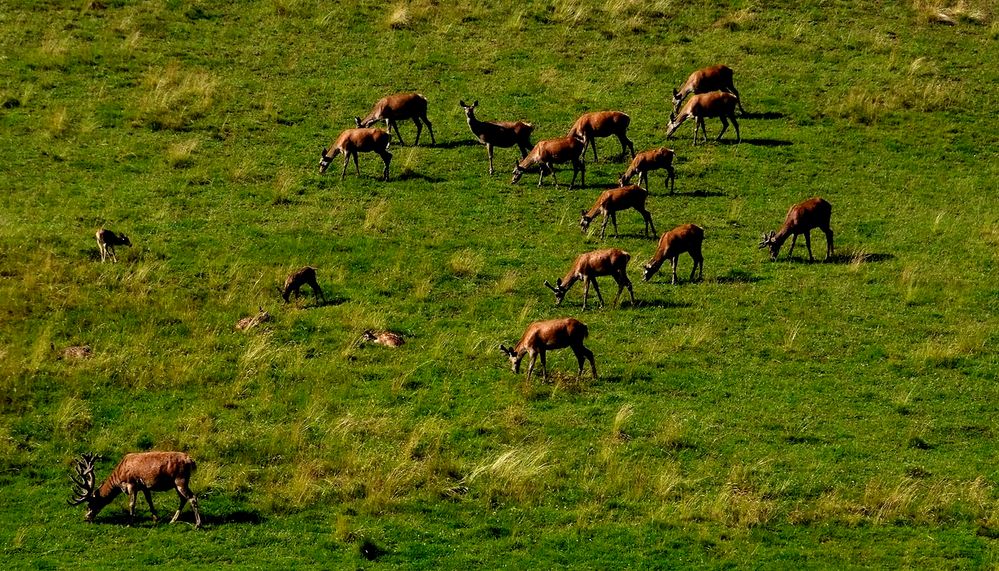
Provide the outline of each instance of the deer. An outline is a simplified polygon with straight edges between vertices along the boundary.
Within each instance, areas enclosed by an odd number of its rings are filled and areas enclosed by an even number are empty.
[[[630,149],[631,157],[635,155],[633,142],[627,137],[627,130],[630,124],[630,116],[617,111],[603,111],[587,113],[579,117],[569,131],[568,136],[579,139],[584,145],[584,154],[587,145],[592,145],[595,163],[597,159],[597,152],[595,138],[616,135],[621,143],[622,147],[622,158]]]
[[[256,327],[262,323],[272,320],[270,314],[261,307],[263,306],[258,306],[258,313],[251,317],[246,317],[238,321],[235,327],[239,331],[246,331],[255,327]]]
[[[601,193],[594,205],[589,211],[581,210],[580,229],[585,234],[598,213],[604,217],[601,227],[600,240],[604,238],[608,220],[613,222],[615,237],[618,237],[618,229],[616,219],[616,212],[633,208],[643,216],[645,223],[644,233],[647,237],[651,228],[653,238],[656,232],[651,215],[645,207],[649,192],[637,185],[631,185],[607,190]]]
[[[126,454],[99,488],[95,486],[95,455],[86,453],[74,461],[75,476],[69,476],[74,485],[74,498],[68,502],[72,507],[86,502],[88,508],[84,520],[92,523],[100,511],[109,504],[121,493],[127,493],[129,500],[129,516],[133,522],[137,493],[142,492],[149,506],[154,522],[159,519],[152,501],[151,492],[175,489],[180,499],[180,504],[170,523],[176,523],[186,503],[190,502],[195,518],[195,529],[201,526],[201,520],[197,499],[189,487],[190,478],[196,467],[195,461],[185,453],[176,452],[152,451]]]
[[[540,356],[543,378],[547,382],[546,351],[571,348],[577,359],[579,367],[577,376],[582,376],[585,361],[589,360],[594,380],[598,378],[593,352],[584,346],[583,341],[588,337],[588,329],[585,324],[573,318],[564,318],[554,320],[534,322],[529,325],[518,343],[512,349],[501,345],[500,349],[510,360],[512,373],[519,374],[520,364],[526,354],[531,356],[525,385],[529,386],[537,358]]]
[[[684,99],[689,95],[707,93],[714,91],[722,91],[730,93],[739,98],[739,93],[733,82],[733,71],[725,65],[717,65],[704,68],[693,72],[679,90],[673,89],[673,114],[676,113]],[[738,106],[741,113],[746,114],[739,101]]]
[[[521,152],[522,158],[526,158],[533,146],[530,139],[534,129],[534,125],[522,121],[512,122],[486,122],[480,121],[475,117],[474,110],[480,103],[476,100],[472,105],[468,105],[461,99],[458,104],[464,110],[469,127],[478,140],[486,146],[489,163],[489,174],[494,175],[493,158],[493,147],[507,148],[517,146]]]
[[[677,227],[663,234],[660,240],[656,251],[651,259],[643,266],[643,281],[649,281],[667,259],[670,261],[672,269],[672,285],[677,285],[677,265],[680,254],[688,251],[694,263],[689,281],[694,281],[695,273],[700,269],[699,279],[703,279],[703,257],[701,251],[704,234],[703,229],[693,224],[686,224]]]
[[[825,234],[827,245],[826,258],[827,262],[833,254],[833,233],[830,227],[831,209],[831,204],[822,198],[814,197],[794,205],[789,210],[780,231],[765,233],[762,237],[759,245],[760,249],[769,248],[772,262],[776,260],[783,244],[789,236],[793,238],[788,253],[790,259],[798,235],[804,234],[810,262],[814,260],[810,244],[810,231],[815,228],[819,228]]]
[[[361,338],[361,343],[372,343],[388,347],[395,348],[402,346],[405,342],[403,337],[395,333],[388,331],[375,331],[370,329],[363,332]]]
[[[131,247],[132,244],[129,238],[124,234],[117,234],[110,230],[101,227],[96,233],[96,238],[101,258],[103,264],[109,257],[113,263],[118,263],[114,247],[117,246],[124,246]]]
[[[580,174],[581,185],[585,187],[585,164],[582,159],[584,148],[583,142],[574,137],[564,137],[539,141],[523,160],[515,163],[511,184],[517,183],[525,172],[530,168],[536,165],[540,165],[540,176],[538,186],[541,187],[546,172],[550,172],[557,188],[558,184],[553,165],[567,162],[571,162],[573,166],[573,178],[568,188],[573,189],[577,174]]]
[[[694,127],[694,144],[697,145],[697,136],[698,126],[703,131],[705,143],[707,138],[704,119],[710,117],[719,117],[722,122],[722,128],[716,140],[720,140],[722,136],[728,127],[728,118],[733,122],[737,135],[737,143],[742,141],[739,126],[734,114],[738,99],[735,95],[720,91],[695,95],[688,100],[679,114],[673,114],[667,129],[667,139],[671,138],[673,134],[687,119],[692,117],[696,119]]]
[[[379,155],[384,163],[383,180],[387,181],[389,177],[389,167],[393,155],[388,150],[390,142],[390,134],[385,130],[373,128],[362,128],[360,119],[355,117],[356,128],[344,130],[328,149],[322,149],[319,170],[320,175],[325,173],[332,161],[340,154],[344,154],[344,163],[341,177],[341,181],[345,178],[348,165],[352,156],[357,175],[360,176],[358,157],[358,152],[373,152]]]
[[[416,126],[417,130],[414,146],[418,144],[424,123],[432,139],[432,144],[436,144],[431,123],[427,117],[428,101],[423,95],[416,93],[402,93],[384,97],[375,104],[371,111],[361,122],[361,126],[368,127],[380,121],[386,121],[386,129],[390,131],[394,129],[401,145],[405,145],[397,126],[397,121],[411,119]]]
[[[285,303],[289,302],[290,296],[293,292],[297,299],[300,294],[300,288],[304,285],[309,285],[315,296],[325,302],[326,298],[317,280],[316,268],[310,266],[306,266],[289,274],[284,283],[284,287],[280,290]]]
[[[617,248],[612,248],[584,253],[578,256],[570,269],[564,277],[556,280],[556,285],[552,286],[548,280],[543,284],[554,292],[556,300],[556,306],[560,306],[566,294],[576,281],[583,280],[583,308],[585,312],[588,297],[589,287],[592,282],[602,308],[604,304],[596,278],[600,276],[612,276],[619,288],[613,302],[615,307],[622,292],[627,286],[631,299],[631,304],[635,306],[635,301],[632,284],[627,275],[627,266],[631,258],[629,253]]]
[[[676,174],[672,164],[676,153],[671,149],[662,147],[641,152],[636,155],[625,172],[621,176],[619,180],[620,186],[626,186],[635,175],[639,175],[639,184],[648,190],[648,171],[664,169],[668,172],[664,183],[671,193],[675,192],[675,182]]]

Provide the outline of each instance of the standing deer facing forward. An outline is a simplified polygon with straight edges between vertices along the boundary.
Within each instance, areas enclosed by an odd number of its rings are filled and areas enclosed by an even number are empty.
[[[562,138],[550,139],[539,141],[527,156],[521,161],[515,164],[511,184],[517,183],[525,172],[530,168],[536,165],[540,166],[540,176],[538,186],[542,185],[545,174],[550,173],[558,189],[558,185],[553,165],[569,162],[573,165],[573,176],[569,189],[573,188],[577,174],[580,174],[581,185],[585,185],[585,164],[582,159],[584,144],[579,140],[571,136]]]
[[[598,161],[595,137],[602,137],[617,136],[622,146],[622,158],[629,150],[633,158],[635,153],[633,143],[627,136],[627,130],[630,124],[630,117],[623,113],[615,111],[604,111],[585,114],[579,117],[570,130],[568,136],[579,139],[584,145],[584,154],[586,145],[593,145],[594,162]]]
[[[636,155],[628,168],[619,180],[620,186],[626,186],[635,175],[639,175],[639,184],[648,190],[648,171],[664,169],[668,172],[665,180],[666,188],[675,193],[675,183],[676,173],[672,165],[675,155],[674,150],[664,147],[641,152]]]
[[[717,65],[698,70],[692,73],[681,87],[673,90],[673,114],[676,113],[684,99],[689,95],[707,93],[714,91],[722,91],[730,93],[739,98],[739,93],[733,82],[733,71],[725,65]],[[738,106],[741,113],[746,114],[739,101]]]
[[[84,454],[74,462],[76,476],[71,478],[75,486],[74,491],[75,497],[68,503],[74,506],[86,502],[88,507],[85,520],[91,523],[99,512],[123,492],[129,496],[129,515],[134,521],[134,510],[138,492],[142,492],[149,506],[154,521],[158,520],[150,492],[175,489],[180,499],[180,504],[170,523],[177,521],[185,504],[189,501],[195,517],[195,528],[200,527],[201,520],[196,497],[189,488],[189,480],[197,464],[186,453],[153,451],[127,454],[114,469],[100,487],[95,487],[95,455]]]
[[[709,93],[694,95],[684,106],[678,115],[673,115],[667,129],[667,139],[689,118],[695,118],[694,131],[694,144],[697,144],[698,127],[702,130],[706,143],[707,137],[704,119],[710,117],[718,117],[722,122],[722,128],[716,140],[720,140],[722,136],[728,127],[728,120],[730,119],[735,128],[737,135],[737,142],[741,142],[741,136],[738,123],[735,117],[735,108],[738,103],[738,98],[731,94],[719,91]]]
[[[645,223],[644,233],[648,236],[650,228],[653,238],[656,232],[651,215],[645,208],[648,192],[639,186],[633,185],[604,191],[598,198],[596,202],[589,212],[581,210],[580,229],[585,234],[593,221],[599,213],[603,216],[600,238],[604,238],[608,220],[613,222],[615,237],[618,237],[618,229],[616,219],[616,212],[633,208],[643,216]]]
[[[776,260],[783,244],[789,236],[793,238],[788,253],[790,259],[798,234],[804,234],[810,261],[814,261],[810,244],[810,232],[814,227],[822,230],[826,237],[827,244],[826,261],[833,255],[833,233],[830,227],[831,209],[831,204],[820,197],[815,197],[790,207],[782,227],[776,233],[772,231],[768,234],[764,234],[759,245],[760,249],[769,248],[772,260]]]
[[[494,174],[493,161],[493,147],[508,148],[518,146],[521,152],[522,158],[526,158],[532,148],[530,137],[534,129],[533,125],[521,121],[513,122],[484,122],[477,119],[473,113],[478,104],[476,100],[470,107],[463,100],[458,103],[464,110],[469,127],[478,140],[486,146],[489,163],[489,175]]]
[[[424,96],[416,93],[405,93],[387,96],[379,100],[374,106],[372,110],[359,124],[365,128],[384,120],[389,131],[394,129],[401,145],[405,145],[397,126],[397,121],[411,119],[416,126],[417,132],[414,146],[418,144],[424,123],[432,139],[432,144],[436,144],[431,123],[427,117],[428,102]]]
[[[352,156],[356,172],[360,175],[358,163],[358,152],[373,152],[379,155],[384,162],[383,179],[387,181],[389,177],[389,166],[393,155],[387,150],[390,143],[390,134],[382,129],[368,128],[360,128],[360,119],[354,118],[358,128],[344,130],[330,147],[321,151],[321,158],[319,166],[319,174],[325,173],[332,161],[340,154],[344,154],[344,163],[341,177],[342,181],[345,177],[347,168]]]
[[[604,303],[596,280],[598,276],[612,276],[619,288],[613,302],[615,307],[623,290],[627,286],[631,299],[631,304],[635,306],[635,301],[632,284],[627,275],[627,266],[631,257],[629,253],[620,249],[612,248],[585,253],[578,256],[573,265],[563,278],[557,279],[555,287],[546,280],[543,284],[554,292],[556,300],[556,305],[560,305],[569,289],[579,280],[583,280],[583,310],[586,309],[589,287],[592,282],[602,308]]]
[[[298,298],[300,294],[300,288],[305,285],[309,285],[315,296],[325,302],[326,298],[317,280],[316,268],[307,266],[289,274],[285,281],[284,286],[281,290],[281,294],[285,302],[289,302],[290,295],[293,294]]]
[[[526,354],[531,356],[525,385],[529,386],[536,360],[540,355],[543,378],[547,381],[546,351],[569,347],[573,350],[579,365],[578,376],[582,375],[585,361],[589,359],[594,379],[597,375],[593,353],[582,344],[588,335],[587,326],[574,318],[535,322],[529,325],[521,339],[513,349],[501,345],[500,350],[509,357],[513,373],[519,374],[520,364]]]
[[[98,245],[102,263],[110,257],[113,262],[117,263],[118,260],[115,253],[114,247],[118,245],[131,247],[132,244],[127,236],[123,234],[117,234],[113,231],[102,228],[96,232],[96,238]]]
[[[703,229],[693,224],[686,224],[677,227],[663,234],[659,242],[658,247],[652,258],[643,268],[643,281],[649,281],[667,259],[671,262],[672,276],[671,284],[675,285],[677,281],[677,265],[680,254],[688,251],[694,263],[689,281],[694,281],[695,273],[700,269],[699,279],[703,279],[703,266],[702,245],[704,234]]]

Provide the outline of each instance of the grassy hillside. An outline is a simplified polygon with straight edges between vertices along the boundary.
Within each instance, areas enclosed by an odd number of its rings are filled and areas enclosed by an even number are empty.
[[[991,567],[999,564],[999,357],[999,148],[996,144],[999,73],[999,12],[986,0],[881,2],[643,1],[479,3],[161,0],[12,0],[0,8],[0,220],[0,556],[5,568],[171,564],[175,566],[485,568],[768,567]],[[689,284],[690,257],[680,258],[680,285],[670,286],[668,267],[644,284],[640,268],[655,250],[634,210],[619,215],[620,238],[580,234],[577,216],[624,171],[617,140],[599,139],[600,161],[588,161],[585,189],[536,187],[536,174],[509,185],[516,150],[497,148],[495,177],[468,130],[458,100],[479,100],[479,119],[532,121],[536,140],[563,135],[582,112],[615,108],[628,113],[637,150],[670,145],[677,152],[677,193],[664,192],[662,173],[651,174],[649,208],[660,232],[689,221],[705,228],[705,280]],[[72,458],[85,450],[101,454],[100,478],[128,451],[186,450],[199,464],[191,486],[199,496],[206,529],[152,524],[141,498],[134,526],[120,498],[89,525],[67,504]],[[318,152],[384,95],[413,89],[428,97],[437,145],[404,122],[386,184],[377,156],[360,155],[361,175],[317,174]],[[748,115],[739,118],[743,138],[693,146],[689,122],[667,143],[671,92],[695,69],[717,63],[731,66]],[[513,375],[497,346],[516,342],[529,322],[565,315],[587,322],[600,377],[577,379],[569,350],[549,354],[550,381]],[[577,254],[611,245],[629,250],[638,304],[582,311],[579,285],[558,308],[542,282],[562,276]],[[789,206],[814,195],[831,201],[837,253],[828,263],[808,263],[803,242],[776,263],[756,247],[762,232],[778,228]],[[276,291],[290,270],[315,265],[330,304],[306,296],[285,306]],[[93,233],[102,226],[128,234],[134,247],[118,247],[118,264],[101,263]],[[357,344],[367,328],[391,329],[408,339],[398,350]],[[233,326],[260,306],[275,319],[245,333]],[[160,515],[173,512],[175,493],[154,495]],[[63,357],[65,347],[90,345],[90,359]],[[813,250],[821,259],[825,240],[814,231]],[[617,288],[601,279],[608,302]]]

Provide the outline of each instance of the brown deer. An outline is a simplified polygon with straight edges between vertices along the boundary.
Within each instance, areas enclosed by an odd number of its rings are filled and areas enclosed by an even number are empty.
[[[674,150],[663,147],[638,153],[634,158],[628,168],[619,180],[620,186],[626,186],[635,175],[639,175],[639,184],[648,190],[648,171],[664,169],[668,172],[665,181],[666,188],[675,193],[675,170],[672,165],[675,155]]]
[[[636,184],[604,191],[599,197],[588,213],[585,209],[581,211],[580,227],[582,232],[586,233],[591,223],[599,213],[603,217],[600,238],[604,238],[608,220],[613,222],[615,237],[618,237],[618,229],[616,219],[616,212],[633,208],[643,216],[645,223],[644,232],[648,237],[650,226],[653,238],[656,232],[651,215],[645,207],[649,192]]]
[[[581,185],[585,187],[585,164],[582,159],[584,147],[581,141],[573,137],[540,140],[527,156],[521,162],[515,162],[511,184],[517,183],[525,172],[530,168],[536,165],[540,165],[540,176],[538,186],[542,185],[546,172],[550,172],[557,188],[558,184],[553,164],[571,162],[573,166],[573,178],[568,189],[572,190],[577,174],[580,174]]]
[[[689,281],[694,281],[695,273],[700,269],[699,279],[703,279],[703,258],[701,250],[704,234],[703,229],[693,224],[686,224],[677,227],[663,234],[659,242],[658,247],[652,258],[643,268],[643,281],[649,281],[667,259],[671,262],[672,272],[671,284],[675,285],[677,281],[677,265],[680,254],[688,251],[694,263]]]
[[[309,285],[315,296],[325,302],[326,300],[324,293],[318,283],[317,279],[316,268],[307,266],[289,274],[285,281],[284,286],[281,290],[281,294],[285,302],[289,302],[290,296],[293,292],[297,299],[300,294],[300,288],[304,285]]]
[[[615,111],[591,112],[580,116],[569,131],[568,136],[576,138],[584,143],[584,153],[587,145],[592,145],[595,163],[597,159],[597,152],[595,138],[602,137],[617,136],[622,145],[622,157],[630,150],[632,158],[635,154],[633,142],[627,137],[627,130],[630,124],[630,117],[623,113]]]
[[[698,70],[692,73],[681,87],[673,90],[673,114],[676,113],[684,99],[689,95],[707,93],[714,91],[722,91],[730,93],[739,98],[739,93],[733,82],[733,71],[725,65],[717,65]],[[746,114],[739,101],[738,105],[741,113]]]
[[[345,177],[347,168],[352,156],[357,174],[360,175],[358,163],[358,152],[373,152],[379,155],[384,163],[383,180],[389,180],[389,166],[393,155],[387,150],[390,143],[390,136],[388,132],[381,129],[369,128],[360,128],[360,119],[354,118],[358,128],[344,130],[330,147],[321,151],[321,159],[319,165],[319,174],[325,173],[332,161],[340,154],[344,155],[344,163],[341,177],[342,181]]]
[[[118,260],[114,248],[116,246],[132,246],[130,239],[124,234],[117,234],[110,230],[101,227],[96,233],[96,238],[98,245],[102,263],[109,257],[116,264]]]
[[[582,376],[585,360],[589,360],[594,379],[598,377],[593,353],[582,344],[588,335],[588,326],[573,318],[566,318],[536,322],[529,325],[522,337],[515,347],[511,349],[501,345],[500,350],[509,357],[513,373],[519,374],[520,364],[526,354],[531,356],[526,382],[529,387],[536,360],[540,355],[543,377],[547,381],[546,351],[569,347],[573,350],[579,365],[578,376]]]
[[[831,204],[822,198],[815,197],[792,206],[789,210],[782,226],[779,231],[763,235],[759,247],[764,248],[769,248],[772,260],[776,260],[783,244],[789,236],[793,238],[788,253],[790,259],[798,235],[804,234],[810,261],[814,261],[810,244],[810,231],[815,228],[819,228],[825,234],[827,243],[826,261],[833,255],[833,233],[830,227],[831,209]]]
[[[462,100],[458,103],[464,110],[469,127],[478,140],[486,146],[489,163],[489,174],[494,175],[493,160],[493,147],[508,148],[518,145],[522,158],[526,157],[532,148],[532,144],[530,138],[535,126],[522,121],[512,122],[482,122],[475,117],[474,110],[480,104],[476,100],[470,107]]]
[[[384,97],[375,104],[372,110],[361,122],[361,127],[368,127],[380,121],[384,120],[389,131],[394,129],[401,145],[405,145],[397,126],[397,121],[411,119],[416,126],[417,130],[414,146],[418,144],[422,129],[422,124],[426,125],[432,140],[432,144],[436,144],[431,123],[427,117],[428,102],[424,96],[416,93],[403,93]]]
[[[722,136],[728,127],[728,120],[730,119],[735,128],[737,135],[737,142],[741,142],[741,136],[738,123],[735,117],[735,108],[738,102],[738,98],[731,94],[719,91],[694,95],[684,106],[678,115],[674,114],[667,128],[667,138],[668,140],[684,121],[692,117],[696,119],[694,126],[694,144],[697,145],[697,138],[698,126],[703,131],[705,143],[707,139],[704,119],[710,117],[718,117],[722,122],[722,128],[716,140],[720,140]]]
[[[75,497],[67,503],[74,506],[86,502],[88,507],[85,517],[85,521],[92,522],[99,512],[123,492],[129,496],[129,516],[133,521],[137,493],[142,492],[149,506],[154,521],[158,520],[150,492],[175,489],[180,499],[180,504],[170,523],[177,521],[185,504],[189,502],[194,513],[196,529],[202,524],[196,496],[189,489],[189,482],[197,464],[186,453],[153,451],[127,454],[119,463],[100,487],[95,487],[95,454],[84,454],[74,462],[76,477],[71,476]]]
[[[361,342],[372,343],[389,347],[396,348],[402,346],[405,342],[403,337],[395,333],[388,331],[374,331],[369,329],[362,333]]]
[[[257,314],[251,317],[246,317],[238,321],[235,328],[239,331],[245,331],[253,328],[263,323],[271,320],[270,314],[261,307],[257,306],[259,310]]]
[[[596,280],[598,276],[612,276],[619,288],[613,302],[615,307],[623,290],[627,286],[631,299],[631,304],[635,304],[632,284],[627,275],[627,266],[631,258],[629,253],[620,249],[612,248],[585,253],[578,256],[573,265],[563,278],[557,279],[555,287],[546,280],[543,284],[554,292],[557,306],[561,304],[566,294],[578,279],[583,281],[583,311],[586,307],[590,283],[592,282],[602,308],[604,303]]]

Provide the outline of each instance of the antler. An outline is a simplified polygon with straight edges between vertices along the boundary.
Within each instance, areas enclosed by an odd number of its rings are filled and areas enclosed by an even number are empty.
[[[77,477],[70,475],[70,479],[74,485],[73,493],[75,496],[72,500],[68,500],[69,505],[74,506],[84,502],[93,494],[95,484],[94,463],[97,456],[91,453],[83,453],[80,458],[74,461],[74,467]]]
[[[557,294],[560,293],[560,290],[554,286],[552,286],[548,280],[545,280],[544,283],[545,286],[550,289]]]

